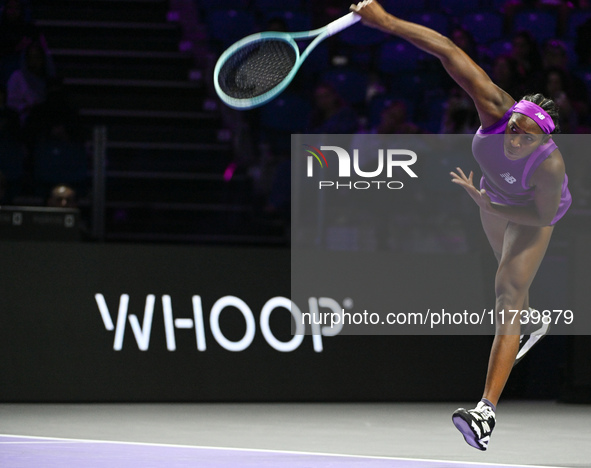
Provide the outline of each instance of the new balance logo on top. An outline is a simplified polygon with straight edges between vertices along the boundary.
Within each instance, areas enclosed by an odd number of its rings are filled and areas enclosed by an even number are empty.
[[[544,120],[545,118],[545,117],[541,112],[537,112],[535,115],[541,120]]]
[[[508,172],[504,173],[499,175],[504,178],[504,179],[507,183],[512,184],[518,180],[514,177]]]

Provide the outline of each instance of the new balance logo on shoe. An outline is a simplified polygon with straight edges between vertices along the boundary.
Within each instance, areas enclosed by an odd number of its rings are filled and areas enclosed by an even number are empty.
[[[473,422],[472,420],[471,425],[473,429],[476,433],[479,439],[480,437],[481,439],[481,433],[480,429],[474,420]]]

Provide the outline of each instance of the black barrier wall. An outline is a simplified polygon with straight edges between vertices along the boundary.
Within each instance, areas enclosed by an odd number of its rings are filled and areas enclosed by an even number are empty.
[[[367,336],[291,336],[291,313],[282,306],[290,295],[289,250],[261,249],[2,242],[0,250],[3,267],[0,288],[0,401],[301,401],[450,400],[479,398],[482,387],[491,337]],[[436,274],[446,267],[443,261],[425,260]],[[455,262],[473,264],[475,258],[458,256]],[[477,278],[472,286],[481,288]]]

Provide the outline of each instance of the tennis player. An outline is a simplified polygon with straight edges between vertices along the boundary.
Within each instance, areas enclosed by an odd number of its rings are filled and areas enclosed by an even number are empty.
[[[571,203],[563,157],[550,136],[558,131],[558,109],[554,102],[539,94],[529,95],[516,102],[513,97],[493,83],[487,74],[466,54],[449,39],[429,28],[400,19],[386,12],[377,1],[368,0],[351,6],[351,10],[360,15],[364,24],[403,38],[422,50],[438,58],[449,74],[468,94],[474,102],[479,115],[481,125],[473,140],[473,153],[483,172],[479,188],[474,186],[472,172],[467,176],[460,168],[451,173],[452,181],[464,188],[480,208],[482,225],[498,262],[495,284],[497,320],[495,336],[490,355],[483,397],[474,409],[468,410],[461,408],[454,412],[452,419],[468,444],[480,450],[486,450],[495,424],[496,406],[513,366],[547,331],[547,325],[527,336],[520,328],[521,317],[510,321],[509,310],[529,310],[528,291],[546,252],[555,224],[565,214]],[[505,311],[504,320],[500,320],[500,311]]]

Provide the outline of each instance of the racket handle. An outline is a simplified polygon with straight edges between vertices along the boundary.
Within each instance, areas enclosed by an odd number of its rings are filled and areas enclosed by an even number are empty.
[[[362,17],[352,11],[342,17],[330,23],[326,26],[327,36],[331,36],[349,27],[358,22]]]

